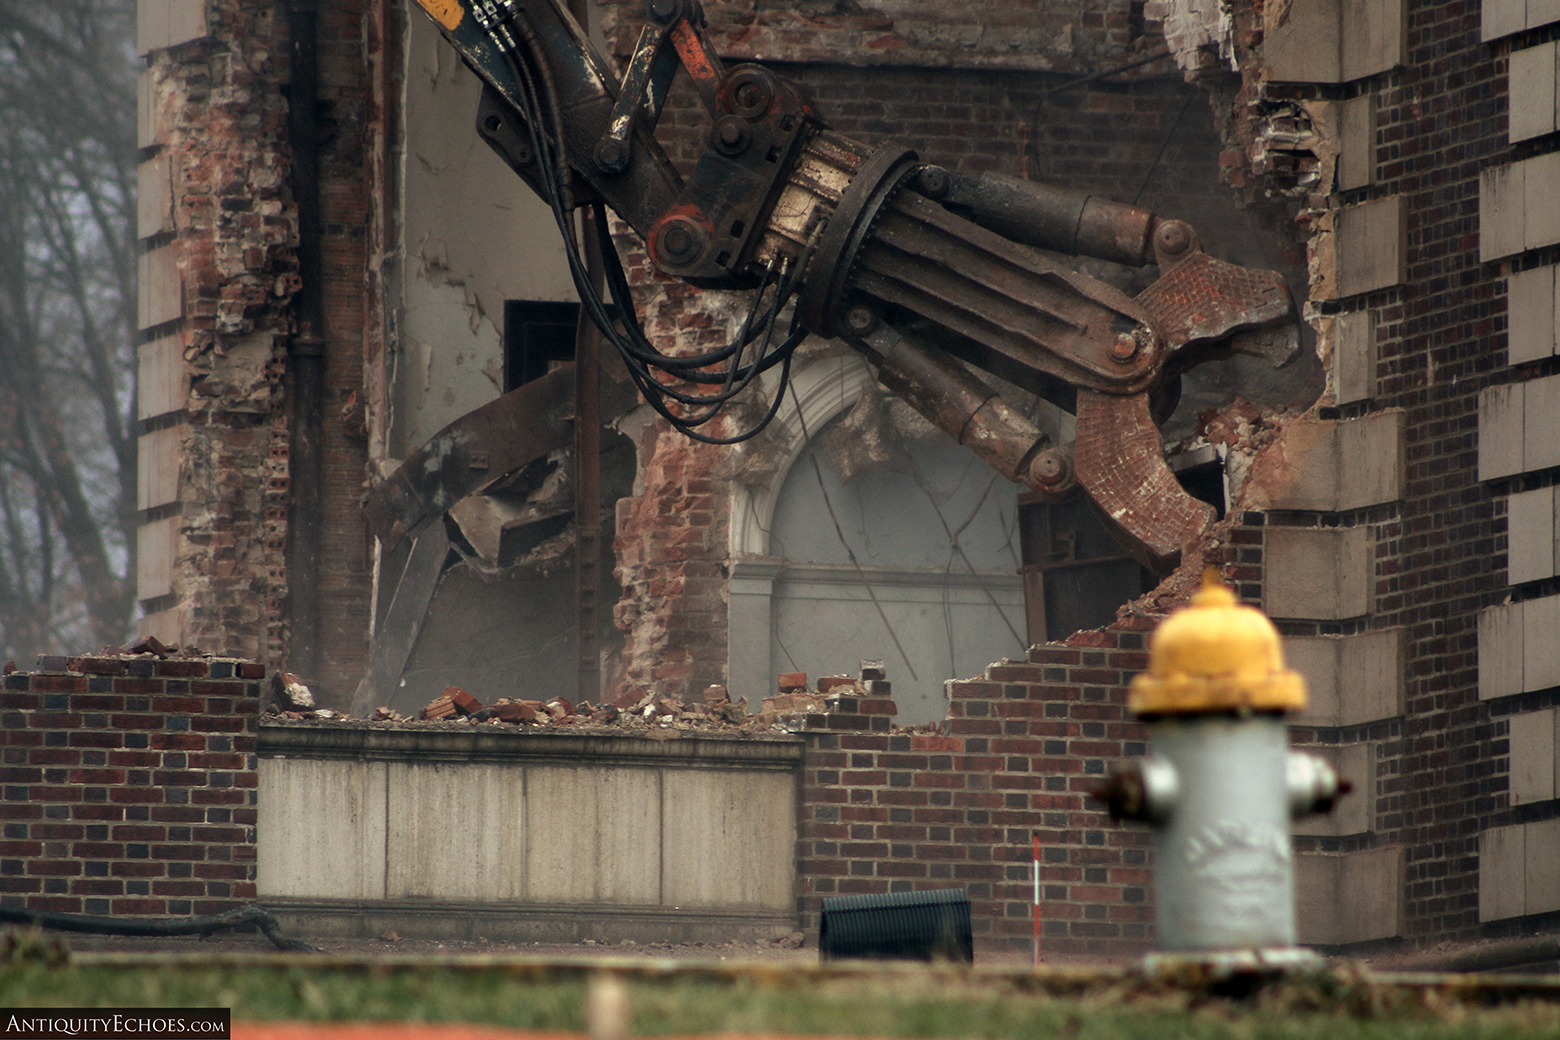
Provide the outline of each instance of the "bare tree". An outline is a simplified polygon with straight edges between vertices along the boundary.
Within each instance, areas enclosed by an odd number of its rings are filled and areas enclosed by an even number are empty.
[[[132,607],[136,517],[135,336],[135,0],[0,0],[0,657],[21,657],[49,649],[78,651],[125,638]]]

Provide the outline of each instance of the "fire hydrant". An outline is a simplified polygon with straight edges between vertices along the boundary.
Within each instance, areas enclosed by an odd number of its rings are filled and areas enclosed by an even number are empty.
[[[1285,715],[1305,708],[1304,678],[1285,667],[1277,630],[1261,612],[1240,603],[1210,568],[1191,604],[1167,617],[1150,640],[1150,670],[1133,679],[1128,708],[1149,726],[1150,754],[1115,771],[1096,793],[1116,818],[1143,821],[1154,827],[1156,920],[1160,950],[1195,957],[1254,950],[1271,962],[1297,953],[1290,820],[1328,810],[1350,787],[1324,759],[1289,750]]]

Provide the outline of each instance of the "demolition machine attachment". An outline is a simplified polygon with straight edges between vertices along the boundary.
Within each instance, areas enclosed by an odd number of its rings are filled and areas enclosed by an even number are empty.
[[[1173,407],[1182,371],[1231,349],[1283,364],[1300,348],[1293,301],[1279,274],[1224,263],[1205,254],[1192,227],[1135,207],[1015,178],[963,175],[929,163],[897,144],[870,146],[833,132],[804,93],[758,64],[725,65],[710,46],[699,0],[645,0],[645,26],[619,83],[559,0],[417,0],[486,86],[477,119],[479,135],[552,207],[585,311],[617,350],[646,401],[689,437],[729,444],[757,433],[778,412],[793,353],[807,334],[839,338],[864,354],[889,389],[1008,478],[1050,497],[1085,492],[1118,539],[1145,565],[1165,573],[1212,519],[1212,508],[1186,494],[1168,468],[1158,425]],[[658,350],[639,325],[629,285],[606,233],[605,205],[642,237],[660,271],[698,286],[750,291],[752,307],[733,341],[718,349],[680,356]],[[667,158],[653,134],[678,69],[686,70],[711,120],[707,146],[686,181]],[[1055,445],[974,371],[987,372],[1076,413],[1076,444]],[[1159,279],[1135,298],[1046,257],[1044,251],[1159,267]],[[725,406],[772,369],[779,378],[763,417],[748,429],[715,437],[703,431]],[[589,210],[606,264],[604,295],[588,278],[577,210]]]

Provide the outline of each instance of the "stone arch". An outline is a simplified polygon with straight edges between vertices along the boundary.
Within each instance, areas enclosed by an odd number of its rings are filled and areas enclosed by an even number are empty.
[[[896,550],[871,561],[861,571],[838,556],[775,542],[777,517],[786,514],[795,525],[796,503],[820,494],[808,482],[788,484],[788,478],[811,444],[833,421],[848,413],[876,378],[869,366],[855,354],[832,352],[812,357],[793,373],[794,400],[788,400],[774,420],[774,476],[765,483],[732,487],[730,529],[728,674],[732,695],[757,700],[772,693],[776,671],[852,672],[859,657],[883,657],[888,663],[904,722],[926,722],[943,716],[942,682],[960,672],[973,675],[992,660],[1024,651],[1023,581],[1017,572],[1016,531],[1011,568],[972,565],[939,569],[927,565],[940,546],[946,553],[950,541],[942,526],[925,512],[927,504],[901,473],[868,475],[877,493],[900,497],[908,517],[920,505],[919,522],[906,522],[895,539]],[[1000,505],[1008,522],[1016,527],[1016,487],[998,477],[995,489],[978,480],[953,500],[960,517]],[[931,468],[970,465],[981,475],[990,471],[952,442],[932,438],[924,454]],[[831,521],[819,520],[812,549],[835,538]],[[798,636],[807,653],[805,662],[781,641],[782,631]],[[858,653],[847,653],[853,623],[863,635]],[[864,524],[880,505],[874,498],[857,513]],[[790,510],[783,508],[782,495],[794,496]],[[890,525],[899,510],[889,507]],[[982,524],[995,522],[982,512]]]

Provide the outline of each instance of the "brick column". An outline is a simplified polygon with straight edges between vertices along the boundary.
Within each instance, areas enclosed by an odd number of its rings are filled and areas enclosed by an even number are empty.
[[[256,751],[261,665],[233,659],[156,659],[149,657],[44,657],[35,671],[5,675],[0,696],[0,905],[114,916],[215,914],[255,898]]]

